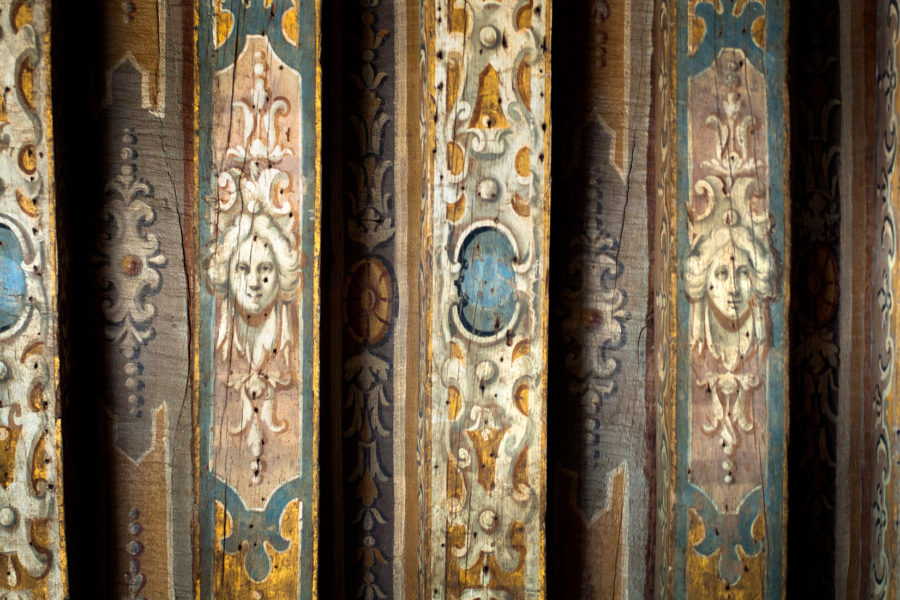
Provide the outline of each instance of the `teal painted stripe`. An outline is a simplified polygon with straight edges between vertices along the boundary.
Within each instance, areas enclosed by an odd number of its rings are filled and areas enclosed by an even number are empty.
[[[769,0],[765,9],[758,3],[750,3],[739,18],[731,15],[731,3],[727,3],[722,14],[718,14],[710,4],[699,4],[695,13],[706,21],[706,35],[694,56],[688,55],[688,33],[687,0],[669,0],[677,3],[676,45],[677,104],[676,108],[677,140],[677,182],[679,215],[677,231],[677,319],[679,326],[677,351],[680,357],[690,357],[689,329],[690,307],[684,288],[682,266],[689,244],[685,203],[690,194],[688,143],[688,81],[711,64],[720,50],[728,47],[741,49],[767,81],[769,198],[769,212],[776,216],[771,241],[778,264],[783,266],[785,255],[785,228],[789,220],[785,205],[784,161],[786,141],[784,135],[785,29],[783,0]],[[765,597],[769,599],[781,598],[783,581],[784,454],[785,434],[784,359],[786,355],[785,304],[783,291],[777,301],[771,303],[772,347],[767,356],[767,395],[769,444],[767,456],[764,507],[766,518],[766,570]],[[686,598],[686,554],[688,542],[688,510],[693,503],[696,491],[689,482],[691,377],[689,359],[678,361],[676,380],[676,448],[675,598]],[[766,51],[757,47],[750,34],[752,21],[764,14],[766,18]]]
[[[199,266],[204,264],[211,239],[209,225],[216,212],[205,199],[217,197],[213,184],[217,170],[213,158],[213,85],[216,72],[233,64],[245,45],[248,35],[265,35],[280,59],[301,74],[302,170],[306,185],[300,224],[300,249],[309,259],[305,267],[301,295],[300,318],[305,327],[301,328],[301,369],[302,385],[300,437],[300,477],[284,484],[273,492],[264,511],[234,511],[235,530],[262,518],[265,523],[271,520],[271,511],[279,513],[292,498],[299,497],[302,503],[300,540],[301,544],[298,571],[301,581],[299,598],[311,600],[313,575],[313,468],[313,403],[312,374],[314,362],[312,328],[317,326],[319,314],[313,303],[313,266],[318,259],[315,253],[317,175],[316,170],[316,65],[316,19],[315,0],[298,0],[299,48],[287,41],[281,31],[282,15],[293,6],[290,0],[275,0],[270,8],[264,8],[261,0],[251,0],[250,7],[245,7],[242,0],[225,0],[222,7],[235,15],[231,34],[221,48],[215,50],[213,37],[214,25],[213,0],[200,0],[197,56],[199,69],[198,157],[198,216]],[[214,396],[215,300],[205,285],[205,277],[201,273],[199,324],[200,373],[198,418],[200,475],[199,480],[200,594],[202,598],[214,598],[214,548],[219,542],[214,532],[215,500],[235,506],[236,493],[208,470],[211,457]],[[250,568],[260,568],[255,561]]]

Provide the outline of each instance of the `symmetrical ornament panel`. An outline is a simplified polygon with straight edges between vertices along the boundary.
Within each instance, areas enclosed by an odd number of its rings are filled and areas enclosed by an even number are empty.
[[[647,559],[652,532],[650,501],[653,490],[653,459],[646,449],[652,445],[653,415],[648,413],[646,400],[646,302],[649,281],[648,240],[644,230],[648,218],[647,177],[652,44],[647,43],[652,27],[653,3],[622,0],[597,0],[554,5],[552,27],[567,34],[554,37],[554,61],[564,67],[554,82],[553,119],[554,197],[564,199],[553,207],[550,248],[548,377],[553,390],[548,407],[548,472],[547,551],[548,597],[617,599],[645,597],[653,587]]]
[[[663,275],[656,277],[657,347],[671,355],[657,354],[657,402],[660,497],[658,562],[666,566],[658,572],[658,597],[680,597],[728,592],[738,597],[782,597],[784,581],[783,531],[785,515],[786,332],[785,327],[785,226],[789,223],[785,189],[784,68],[784,6],[779,2],[664,2],[659,23],[664,50],[658,86],[661,117],[657,210],[662,222],[655,260]],[[666,315],[675,308],[674,328],[666,323]],[[678,288],[674,299],[671,293],[671,276]],[[675,263],[665,248],[674,246]]]
[[[193,518],[193,471],[190,461],[180,459],[190,454],[192,437],[189,374],[189,298],[185,251],[192,239],[190,215],[195,182],[193,171],[193,63],[184,53],[193,45],[193,35],[185,20],[193,21],[193,6],[171,4],[162,0],[135,0],[125,3],[106,0],[103,4],[103,79],[90,100],[100,107],[93,128],[100,172],[93,204],[97,241],[91,256],[98,288],[79,297],[77,311],[96,311],[98,321],[85,317],[79,335],[90,339],[96,350],[83,360],[87,367],[69,366],[92,374],[81,376],[100,405],[105,428],[102,449],[104,481],[108,487],[113,550],[108,584],[123,598],[181,597],[193,591],[190,524]],[[73,540],[94,534],[74,527]],[[72,261],[78,263],[79,244],[74,244]],[[83,563],[71,566],[83,573]],[[78,168],[67,164],[70,174]]]
[[[897,258],[897,238],[896,217],[900,200],[896,193],[900,179],[900,171],[897,167],[897,135],[900,110],[900,97],[897,92],[898,62],[900,55],[900,6],[896,0],[885,0],[877,4],[877,72],[875,156],[875,194],[872,238],[871,325],[871,403],[866,424],[868,458],[872,462],[869,491],[870,509],[868,597],[880,599],[895,597],[898,589],[897,552],[900,547],[900,527],[896,524],[900,501],[896,492],[896,467],[900,458],[900,444],[895,433],[900,425],[900,416],[897,409],[897,344],[896,333],[900,316],[894,308],[896,284],[900,276]]]
[[[427,598],[537,598],[544,594],[545,427],[546,291],[549,190],[549,3],[517,0],[471,4],[455,1],[424,6],[425,56],[429,90],[434,90],[433,112],[425,114],[426,168],[423,239],[431,272],[424,280],[423,294],[432,296],[430,313],[423,314],[427,362],[420,445],[424,448],[420,512],[430,513],[423,535],[425,567],[423,586]]]
[[[315,516],[318,331],[317,325],[318,195],[318,134],[317,5],[311,3],[253,1],[249,2],[201,2],[198,52],[200,79],[200,135],[199,150],[199,275],[202,279],[199,311],[199,397],[197,407],[200,523],[198,557],[201,597],[248,594],[252,597],[312,597],[315,585]]]
[[[0,1],[0,87],[5,90],[0,99],[0,400],[0,566],[0,596],[12,599],[63,597],[66,592],[65,556],[63,547],[60,457],[60,430],[57,416],[58,352],[55,204],[53,189],[52,133],[50,122],[49,24],[51,4],[45,0],[29,3]]]
[[[407,46],[416,36],[418,2],[374,0],[344,4],[341,8],[341,33],[332,43],[341,49],[338,62],[328,65],[341,73],[339,126],[332,129],[333,140],[339,140],[343,174],[335,184],[329,210],[334,234],[332,244],[336,258],[332,276],[331,319],[327,307],[323,314],[332,329],[332,377],[342,402],[332,401],[332,410],[339,416],[341,440],[335,490],[343,499],[335,517],[338,572],[344,576],[331,583],[335,595],[351,598],[405,598],[415,580],[415,553],[407,549],[406,531],[416,512],[408,509],[416,500],[410,493],[413,437],[405,432],[414,419],[416,368],[407,364],[408,356],[417,356],[417,345],[409,342],[416,311],[409,298],[415,297],[415,277],[409,272],[418,266],[408,251],[409,240],[415,239],[415,223],[410,207],[418,214],[417,182],[410,186],[410,173],[417,173],[417,153],[408,151],[407,132],[417,124],[408,120],[409,105],[416,106],[414,93],[407,89],[418,75],[418,55]]]

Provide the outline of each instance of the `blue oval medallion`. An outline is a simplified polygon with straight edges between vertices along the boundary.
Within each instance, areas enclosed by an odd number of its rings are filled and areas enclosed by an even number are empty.
[[[493,336],[507,327],[515,315],[516,301],[515,273],[513,269],[516,259],[513,247],[508,237],[496,228],[486,226],[474,229],[463,241],[458,259],[462,266],[456,284],[461,300],[458,306],[458,312],[461,323],[470,332],[478,336],[487,337]]]
[[[18,320],[25,306],[27,291],[24,272],[22,268],[24,257],[18,240],[10,228],[0,223],[0,332],[5,331],[13,326]]]

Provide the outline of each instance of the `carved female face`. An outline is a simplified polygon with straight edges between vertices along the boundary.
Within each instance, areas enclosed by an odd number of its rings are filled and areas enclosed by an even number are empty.
[[[273,252],[268,242],[256,235],[240,243],[232,261],[230,281],[230,291],[240,312],[246,316],[256,315],[271,307],[278,293],[277,266]]]
[[[753,291],[752,284],[752,267],[748,254],[731,243],[727,243],[718,250],[709,265],[707,295],[709,301],[719,313],[730,319],[739,320],[747,313]]]

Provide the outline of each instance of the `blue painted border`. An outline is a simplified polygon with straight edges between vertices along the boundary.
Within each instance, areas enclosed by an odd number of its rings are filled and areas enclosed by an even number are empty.
[[[222,7],[234,14],[234,26],[226,42],[218,49],[214,48],[213,32],[214,28],[213,0],[200,0],[198,12],[197,51],[199,74],[198,147],[198,191],[197,202],[199,254],[196,266],[202,269],[211,237],[208,227],[213,210],[205,199],[216,196],[211,182],[216,170],[212,155],[213,85],[215,72],[232,64],[245,45],[247,35],[266,35],[279,58],[301,74],[301,112],[303,124],[302,169],[306,185],[300,224],[301,250],[308,256],[301,293],[301,320],[306,326],[301,333],[301,372],[302,376],[300,477],[284,484],[272,494],[264,511],[246,511],[244,515],[249,521],[263,514],[268,521],[275,512],[279,516],[288,502],[297,496],[302,500],[300,540],[300,598],[312,600],[314,523],[313,514],[313,451],[314,413],[313,366],[314,362],[312,329],[318,322],[318,307],[313,306],[313,287],[318,284],[313,275],[317,221],[316,206],[317,174],[316,169],[317,141],[316,83],[317,71],[316,43],[317,29],[315,0],[298,0],[299,48],[287,41],[281,31],[282,15],[294,6],[290,0],[274,0],[272,7],[264,9],[261,0],[253,0],[247,9],[241,0],[225,0]],[[199,407],[198,411],[199,453],[199,569],[201,598],[213,598],[213,574],[215,538],[215,500],[225,501],[238,495],[208,470],[211,454],[214,388],[215,302],[201,274],[196,288],[200,294],[199,329]],[[237,532],[239,515],[232,514]]]
[[[677,321],[679,325],[677,352],[680,357],[690,357],[689,329],[690,307],[684,288],[682,265],[689,246],[685,200],[689,197],[688,114],[688,81],[712,63],[718,51],[726,47],[740,48],[771,85],[767,86],[769,171],[769,211],[776,216],[772,244],[779,267],[783,264],[786,223],[784,164],[785,150],[784,128],[780,125],[785,123],[784,91],[785,29],[783,0],[768,0],[766,8],[755,2],[746,6],[741,16],[734,18],[729,4],[720,15],[709,3],[697,5],[695,13],[706,21],[707,29],[703,41],[694,56],[688,55],[688,0],[675,0],[677,4],[676,66],[677,88],[677,186],[679,215],[677,226]],[[770,306],[773,345],[767,357],[767,394],[769,442],[763,509],[766,515],[766,572],[765,597],[769,599],[781,598],[783,585],[783,545],[785,410],[784,364],[786,335],[784,319],[785,297],[783,292]],[[675,598],[686,598],[686,559],[688,548],[688,512],[696,492],[687,474],[690,445],[690,408],[691,394],[690,363],[689,359],[678,361],[676,384],[676,444],[677,448],[676,505]],[[750,36],[750,26],[756,17],[766,15],[766,51],[759,49]]]

